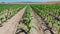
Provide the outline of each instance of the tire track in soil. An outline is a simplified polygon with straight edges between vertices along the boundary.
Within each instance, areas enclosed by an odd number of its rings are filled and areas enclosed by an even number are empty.
[[[15,13],[15,17],[14,15],[11,19],[7,20],[7,22],[3,24],[3,27],[0,27],[0,34],[15,34],[15,33],[17,29],[18,23],[22,17],[23,14],[26,8],[26,7],[21,10],[16,14]]]
[[[32,25],[35,23],[36,30],[37,28],[39,32],[40,31],[39,33],[42,34],[51,34],[49,30],[44,31],[44,29],[46,29],[47,28],[44,23],[40,16],[38,14],[37,16],[37,12],[36,14],[32,9],[32,13],[31,11],[33,17],[36,19],[37,19],[38,22],[37,22],[34,20],[33,19]],[[35,31],[33,30],[32,30],[33,32]]]

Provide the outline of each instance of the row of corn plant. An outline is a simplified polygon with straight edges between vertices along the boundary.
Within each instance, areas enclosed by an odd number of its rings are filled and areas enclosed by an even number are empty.
[[[35,7],[38,6],[37,7],[41,9],[39,10],[43,10],[47,12],[60,19],[60,4],[40,4],[40,5],[35,5]]]
[[[27,5],[26,12],[26,25],[28,30],[27,33],[30,34],[31,26],[30,25],[31,19],[31,15],[30,14],[31,10],[30,5]]]
[[[14,10],[15,10],[15,9],[20,7],[24,5],[25,4],[0,4],[0,14],[7,10],[11,10],[9,9]]]
[[[24,6],[19,7],[21,6],[16,7],[15,5],[16,8],[12,10],[10,9],[8,9],[8,11],[6,15],[4,15],[4,14],[0,16],[0,25],[2,25],[2,23],[8,19],[9,19],[14,15],[21,9],[25,6],[23,5]]]
[[[41,5],[36,5],[38,6],[33,6],[33,7],[37,12],[39,14],[43,17],[46,22],[52,23],[52,28],[55,23],[58,27],[58,28],[57,31],[58,29],[58,34],[60,34],[60,21],[54,19],[54,18],[44,11],[46,9],[42,9],[44,8],[43,5],[41,9],[39,6]],[[52,6],[51,7],[52,9]]]

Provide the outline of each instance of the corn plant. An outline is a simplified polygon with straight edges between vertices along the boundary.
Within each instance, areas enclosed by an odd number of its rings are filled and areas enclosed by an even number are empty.
[[[30,23],[31,21],[30,17],[31,19],[30,13],[31,9],[29,5],[28,5],[26,9],[26,24],[28,31],[27,30],[28,34],[29,34],[31,29]]]

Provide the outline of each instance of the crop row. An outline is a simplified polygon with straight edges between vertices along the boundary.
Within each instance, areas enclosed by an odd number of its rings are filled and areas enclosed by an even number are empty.
[[[9,19],[17,13],[18,13],[18,11],[22,9],[25,5],[15,4],[17,5],[13,4],[9,5],[11,4],[9,4],[4,5],[9,9],[6,10],[9,10],[5,13],[0,15],[0,25],[4,22]],[[2,7],[4,8],[6,7]],[[4,10],[5,9],[3,9],[3,10]],[[2,13],[3,13],[3,12],[2,11]]]
[[[57,17],[60,21],[60,5],[58,4],[52,4],[54,5],[50,4],[40,4],[42,5],[37,6],[39,5],[35,5],[36,8],[36,6],[41,10],[43,10],[49,13],[55,17]],[[34,5],[33,4],[33,6],[34,6]]]
[[[30,23],[31,21],[31,16],[30,11],[31,13],[31,9],[30,5],[27,5],[26,12],[26,25],[28,30],[27,33],[29,34],[31,29]]]
[[[13,10],[19,7],[23,6],[23,4],[0,4],[0,13],[5,11],[6,10]]]
[[[31,5],[34,10],[42,17],[43,17],[44,21],[46,21],[48,23],[52,23],[52,28],[55,23],[58,27],[58,29],[57,27],[58,33],[60,33],[60,21],[57,20],[48,13],[51,12],[56,15],[60,16],[60,12],[59,14],[60,10],[59,12],[60,8],[59,9],[60,6],[58,5],[44,5],[46,4],[42,5],[43,4],[39,5]]]

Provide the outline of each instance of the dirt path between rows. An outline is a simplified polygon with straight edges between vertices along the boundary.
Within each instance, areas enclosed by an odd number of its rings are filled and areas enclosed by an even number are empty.
[[[31,21],[31,24],[36,28],[31,30],[31,34],[51,34],[49,30],[48,30],[44,32],[43,29],[45,29],[47,27],[43,25],[45,24],[42,24],[43,22],[41,18],[41,17],[38,16],[37,13],[35,13],[32,9],[31,13],[31,17],[32,15],[34,19]]]
[[[17,13],[16,15],[11,18],[12,19],[7,20],[7,22],[3,24],[3,27],[0,27],[0,34],[15,34],[15,33],[17,29],[18,23],[20,20],[21,19],[26,7],[24,8]]]
[[[41,31],[40,26],[38,20],[37,21],[36,16],[38,15],[34,14],[34,11],[32,9],[31,14],[32,17],[31,24],[34,28],[32,28],[30,32],[32,33],[30,34],[43,34],[42,29]]]

